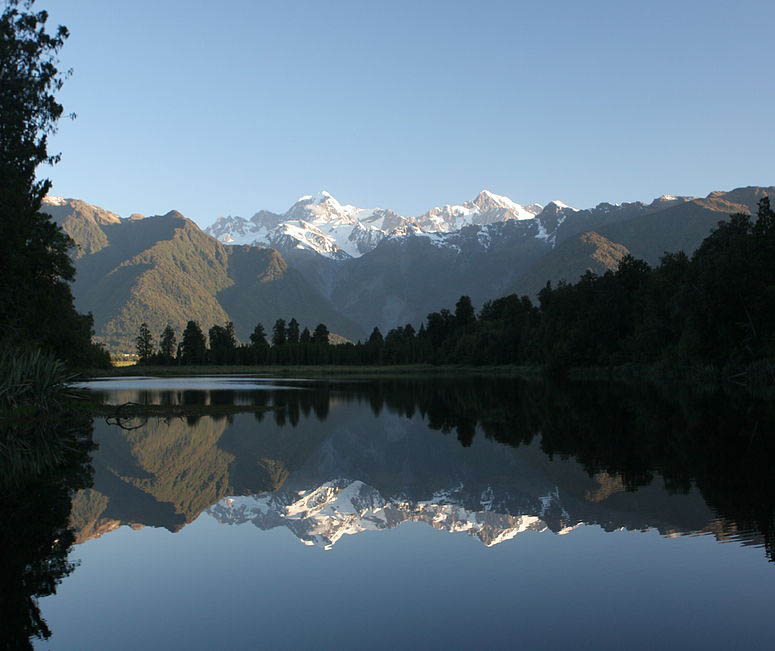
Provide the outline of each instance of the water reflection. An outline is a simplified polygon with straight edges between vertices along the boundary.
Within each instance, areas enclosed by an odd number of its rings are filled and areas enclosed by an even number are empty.
[[[346,534],[394,527],[404,521],[420,521],[442,530],[467,532],[491,546],[530,530],[570,531],[580,523],[599,525],[606,530],[655,528],[666,535],[709,532],[717,538],[764,546],[769,559],[774,557],[773,490],[770,480],[775,417],[771,405],[725,394],[700,396],[621,386],[562,386],[477,378],[465,380],[383,380],[356,382],[257,381],[261,388],[221,389],[216,378],[198,389],[147,392],[138,386],[103,393],[105,400],[192,405],[245,405],[272,410],[228,415],[192,415],[187,418],[151,419],[128,431],[96,422],[95,485],[75,496],[72,523],[81,542],[122,525],[163,527],[176,531],[205,511],[225,524],[250,523],[262,529],[285,527],[304,543],[330,547]]]
[[[74,564],[67,559],[74,540],[74,533],[69,524],[73,491],[89,486],[91,482],[90,451],[91,418],[66,413],[62,418],[32,418],[22,422],[3,422],[0,426],[0,558],[0,619],[0,647],[9,649],[32,648],[28,638],[48,638],[51,633],[39,610],[38,599],[55,593],[57,585],[74,570]]]

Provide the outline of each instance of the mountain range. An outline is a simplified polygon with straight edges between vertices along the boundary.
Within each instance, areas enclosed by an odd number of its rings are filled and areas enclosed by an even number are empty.
[[[715,518],[696,489],[684,495],[670,495],[663,482],[658,480],[634,493],[626,490],[620,478],[601,473],[591,477],[575,459],[550,458],[536,443],[514,448],[480,437],[467,449],[454,438],[429,429],[421,414],[408,418],[387,410],[377,421],[368,403],[340,394],[329,404],[324,418],[311,413],[294,422],[270,414],[262,418],[260,427],[252,414],[238,414],[229,419],[206,417],[190,420],[152,418],[136,428],[120,431],[101,421],[95,421],[94,486],[74,496],[72,518],[78,543],[105,534],[122,525],[163,527],[173,532],[181,529],[205,512],[225,525],[251,524],[263,530],[285,527],[302,543],[329,549],[344,536],[392,529],[405,522],[423,523],[442,531],[466,533],[490,547],[530,531],[566,534],[581,523],[596,524],[606,530],[655,528],[664,534],[709,531]],[[287,400],[279,390],[271,394],[274,404]]]
[[[331,331],[350,339],[364,339],[375,325],[384,330],[411,322],[417,327],[429,312],[452,307],[459,296],[467,293],[476,305],[512,292],[534,296],[547,282],[574,281],[588,269],[598,273],[615,268],[627,253],[655,265],[664,253],[682,250],[690,254],[718,222],[734,212],[755,213],[759,199],[775,192],[775,187],[752,186],[695,197],[664,195],[649,203],[602,203],[591,209],[575,209],[559,201],[524,205],[483,189],[472,201],[434,208],[418,216],[407,217],[387,208],[364,209],[341,203],[327,192],[301,197],[283,215],[261,209],[250,218],[221,217],[204,230],[176,211],[150,217],[134,214],[126,218],[80,200],[46,197],[43,208],[77,243],[73,254],[77,270],[74,293],[78,310],[94,313],[97,335],[113,350],[131,351],[140,323],[145,322],[157,333],[169,322],[180,333],[188,319],[196,319],[204,327],[233,320],[239,338],[245,341],[257,322],[269,329],[277,318],[297,318],[303,327],[325,322]]]

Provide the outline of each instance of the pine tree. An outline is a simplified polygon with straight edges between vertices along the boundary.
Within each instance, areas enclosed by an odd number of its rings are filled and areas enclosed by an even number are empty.
[[[295,318],[292,318],[289,322],[287,328],[287,332],[286,339],[288,344],[295,344],[299,343],[299,331],[300,327],[299,324]]]
[[[282,319],[277,319],[273,328],[272,342],[274,346],[280,346],[285,344],[287,340],[286,335],[286,322]]]
[[[476,320],[475,313],[470,297],[465,295],[460,297],[460,298],[456,304],[455,313],[455,324],[457,328],[466,330],[472,327]]]
[[[216,364],[223,364],[232,363],[235,357],[236,343],[236,338],[234,332],[234,327],[232,322],[228,322],[225,326],[214,325],[209,331],[210,353],[210,360]]]
[[[382,345],[384,341],[383,337],[378,327],[375,327],[372,332],[367,342],[372,345]]]
[[[228,321],[225,328],[226,343],[228,347],[232,350],[236,348],[238,342],[236,336],[234,323],[232,321]]]
[[[309,329],[305,327],[300,336],[300,343],[305,345],[310,344],[312,340],[312,336]]]
[[[319,344],[329,344],[329,331],[325,324],[322,323],[317,325],[312,336],[312,343]]]
[[[262,324],[258,323],[255,327],[253,332],[250,336],[251,346],[256,349],[268,347],[265,330]]]
[[[201,364],[205,361],[206,355],[206,344],[205,337],[200,327],[196,321],[189,320],[182,336],[180,361],[184,364]]]
[[[147,323],[143,322],[140,327],[139,334],[136,340],[136,348],[140,363],[143,364],[148,363],[154,355],[154,348],[153,339]]]
[[[176,336],[173,328],[168,324],[164,329],[160,338],[159,350],[163,363],[170,364],[174,360],[177,348]]]

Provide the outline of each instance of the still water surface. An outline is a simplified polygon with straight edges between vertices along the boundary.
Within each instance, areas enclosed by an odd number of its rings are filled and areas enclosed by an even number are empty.
[[[74,538],[66,559],[75,564],[52,595],[38,601],[51,638],[34,641],[40,649],[525,648],[654,649],[658,648],[767,649],[775,639],[775,566],[773,562],[772,407],[722,396],[687,397],[619,387],[559,387],[500,379],[447,380],[295,381],[255,377],[178,378],[98,381],[87,386],[112,404],[131,402],[197,406],[190,416],[94,420],[89,487],[73,492],[68,524]],[[206,406],[242,405],[245,412],[207,415]]]

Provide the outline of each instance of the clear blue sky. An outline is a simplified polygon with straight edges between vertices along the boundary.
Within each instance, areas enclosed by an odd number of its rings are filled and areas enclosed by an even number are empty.
[[[53,194],[82,198],[127,216],[132,212],[155,214],[175,208],[204,225],[223,213],[249,216],[261,208],[283,211],[300,195],[327,189],[342,202],[393,208],[404,214],[418,214],[437,204],[466,201],[484,187],[523,203],[559,199],[581,208],[603,201],[646,200],[661,194],[701,194],[742,185],[775,183],[775,52],[772,47],[775,4],[772,0],[635,2],[399,1],[236,1],[229,3],[186,1],[37,0],[36,8],[49,10],[52,22],[67,25],[72,34],[62,53],[62,64],[75,70],[60,95],[66,109],[79,115],[74,122],[63,121],[51,149],[63,152],[62,163],[45,172],[54,182]]]

